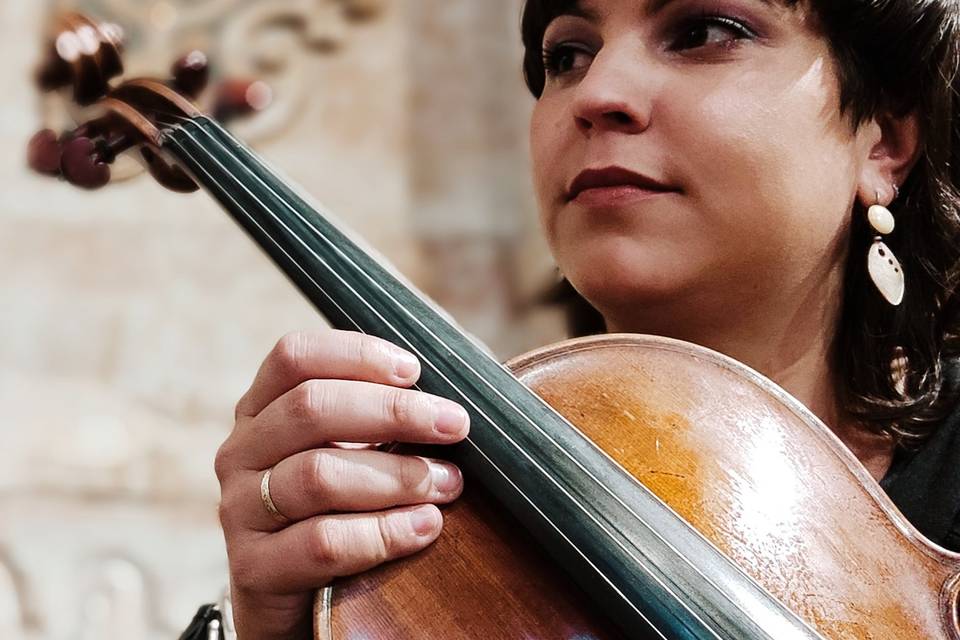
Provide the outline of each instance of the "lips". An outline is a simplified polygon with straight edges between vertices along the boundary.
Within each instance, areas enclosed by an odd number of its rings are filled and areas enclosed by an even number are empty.
[[[679,189],[643,175],[621,167],[614,166],[597,169],[587,169],[580,173],[569,186],[566,195],[568,201],[574,200],[584,191],[592,189],[623,187],[632,187],[655,192],[677,192]]]

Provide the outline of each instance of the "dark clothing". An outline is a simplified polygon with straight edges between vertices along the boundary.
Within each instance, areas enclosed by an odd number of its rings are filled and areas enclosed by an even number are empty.
[[[913,525],[929,539],[953,551],[960,551],[960,405],[958,405],[928,441],[916,452],[898,452],[889,471],[880,483],[891,499]]]

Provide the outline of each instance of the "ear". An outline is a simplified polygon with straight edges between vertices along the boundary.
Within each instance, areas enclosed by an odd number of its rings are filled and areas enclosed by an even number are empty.
[[[877,203],[877,195],[879,191],[881,205],[889,206],[896,196],[896,187],[903,185],[921,154],[921,137],[918,114],[914,111],[902,116],[894,116],[888,113],[879,114],[861,126],[858,134],[864,149],[864,160],[862,165],[858,187],[858,198],[866,208]]]

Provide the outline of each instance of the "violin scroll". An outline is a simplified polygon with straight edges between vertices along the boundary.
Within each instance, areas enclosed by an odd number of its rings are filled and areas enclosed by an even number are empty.
[[[42,90],[51,91],[72,86],[74,102],[84,106],[93,103],[108,91],[110,80],[123,73],[122,53],[123,29],[113,23],[98,23],[78,13],[66,13],[56,22],[46,52],[46,57],[36,72],[36,80]]]
[[[58,134],[48,127],[36,133],[28,142],[27,163],[35,171],[45,175],[61,177],[73,185],[87,189],[97,189],[109,183],[112,163],[124,152],[137,149],[136,157],[162,186],[177,192],[192,192],[199,187],[181,168],[166,161],[159,149],[163,130],[186,118],[198,117],[202,112],[191,102],[202,98],[210,82],[210,63],[204,52],[192,50],[173,62],[168,80],[137,79],[122,81],[123,28],[111,23],[98,23],[80,14],[69,13],[56,20],[43,60],[36,73],[37,85],[44,92],[66,91],[81,115],[79,127]],[[271,101],[271,90],[264,82],[228,77],[211,90],[210,110],[218,120],[232,119],[264,109]]]

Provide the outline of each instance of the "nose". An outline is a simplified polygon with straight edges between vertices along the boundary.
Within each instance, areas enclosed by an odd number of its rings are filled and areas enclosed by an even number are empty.
[[[643,64],[636,57],[628,58],[623,52],[618,55],[611,51],[601,50],[595,57],[585,75],[578,84],[573,101],[572,110],[578,129],[588,135],[604,132],[617,132],[629,134],[641,133],[650,127],[652,96],[650,79],[644,79]]]

